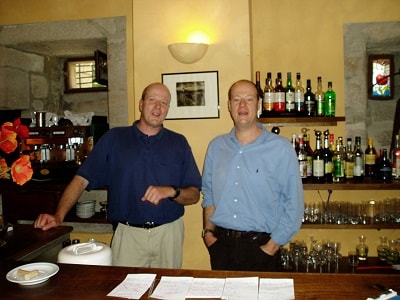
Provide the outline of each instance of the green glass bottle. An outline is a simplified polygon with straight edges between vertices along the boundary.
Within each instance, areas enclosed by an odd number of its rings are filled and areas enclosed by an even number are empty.
[[[325,100],[325,117],[335,117],[336,103],[336,94],[333,90],[332,86],[332,82],[328,82],[328,90],[326,91],[324,96]]]
[[[317,89],[315,93],[316,109],[316,115],[319,117],[323,117],[325,114],[325,95],[323,91],[322,82],[322,77],[319,76],[317,79]]]

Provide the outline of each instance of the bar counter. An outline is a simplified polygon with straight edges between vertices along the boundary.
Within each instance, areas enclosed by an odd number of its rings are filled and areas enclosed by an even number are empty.
[[[370,297],[378,297],[382,292],[373,287],[376,283],[400,291],[400,275],[396,274],[341,274],[276,272],[272,273],[260,272],[243,272],[196,270],[152,269],[128,267],[75,265],[71,264],[58,264],[60,268],[59,272],[45,282],[37,285],[23,286],[10,282],[6,278],[7,272],[23,263],[15,262],[8,261],[1,264],[0,292],[1,299],[109,299],[123,299],[105,296],[126,278],[126,274],[143,273],[157,274],[156,285],[162,276],[190,276],[200,278],[224,278],[257,276],[261,278],[294,278],[295,299],[366,299]],[[141,299],[150,299],[147,291]]]

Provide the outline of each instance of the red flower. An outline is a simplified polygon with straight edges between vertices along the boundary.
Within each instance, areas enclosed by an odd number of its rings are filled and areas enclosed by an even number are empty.
[[[9,169],[7,165],[6,160],[4,158],[0,158],[0,178],[4,178],[9,179],[10,177],[9,172],[8,174]]]
[[[29,156],[27,155],[23,155],[13,163],[11,167],[11,174],[13,181],[19,185],[23,185],[24,184],[32,178],[33,172],[31,165]]]
[[[17,133],[15,132],[13,124],[10,122],[6,122],[1,126],[0,135],[0,149],[7,154],[12,153],[16,149],[18,145],[17,139]]]
[[[21,139],[26,139],[29,135],[29,130],[27,126],[21,124],[20,117],[13,122],[5,122],[0,129],[0,150],[6,154],[10,154],[16,150],[18,146],[18,142],[17,137]],[[5,158],[0,157],[0,178],[8,179],[12,178],[17,184],[22,185],[28,181],[32,178],[33,172],[31,165],[29,155],[21,155],[20,158],[13,162],[10,169],[7,165],[7,162]]]

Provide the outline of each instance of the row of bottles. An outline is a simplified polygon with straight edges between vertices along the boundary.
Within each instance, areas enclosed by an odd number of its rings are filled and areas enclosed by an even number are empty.
[[[290,116],[297,116],[302,117],[306,116],[313,117],[334,117],[336,108],[336,94],[332,86],[332,82],[328,82],[328,89],[324,92],[323,90],[322,77],[317,77],[317,88],[314,94],[311,83],[311,79],[307,79],[305,90],[302,84],[301,77],[301,73],[296,73],[296,82],[294,86],[292,82],[291,72],[287,72],[286,86],[283,85],[282,73],[278,71],[274,86],[272,79],[272,73],[268,72],[266,77],[264,90],[261,86],[261,79],[260,72],[256,71],[256,85],[260,102],[259,112],[258,113],[259,117]]]
[[[393,239],[389,240],[386,236],[380,236],[380,243],[377,247],[377,252],[378,258],[381,262],[385,262],[392,265],[400,262],[400,239],[397,240]],[[359,261],[366,261],[368,257],[369,248],[366,242],[366,236],[362,235],[359,238],[359,242],[356,246],[356,250],[357,256]]]
[[[346,146],[342,137],[338,137],[336,144],[334,140],[334,135],[329,133],[329,130],[321,131],[315,130],[316,143],[314,151],[310,146],[309,137],[307,133],[307,129],[303,128],[300,135],[292,134],[292,144],[297,154],[299,165],[300,176],[304,184],[308,182],[319,183],[344,183],[345,181],[362,182],[365,177],[374,177],[383,182],[390,182],[394,179],[400,179],[400,144],[398,134],[396,137],[396,146],[391,151],[392,161],[389,157],[389,154],[386,148],[381,149],[379,156],[373,145],[373,139],[368,137],[368,145],[364,152],[361,147],[361,137],[356,136],[354,149],[353,150],[352,139],[347,137]]]

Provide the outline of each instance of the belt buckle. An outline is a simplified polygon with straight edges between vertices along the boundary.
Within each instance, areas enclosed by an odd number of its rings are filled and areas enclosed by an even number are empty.
[[[155,227],[155,223],[153,222],[147,221],[149,222],[145,222],[143,225],[143,228],[146,229],[150,229]]]

